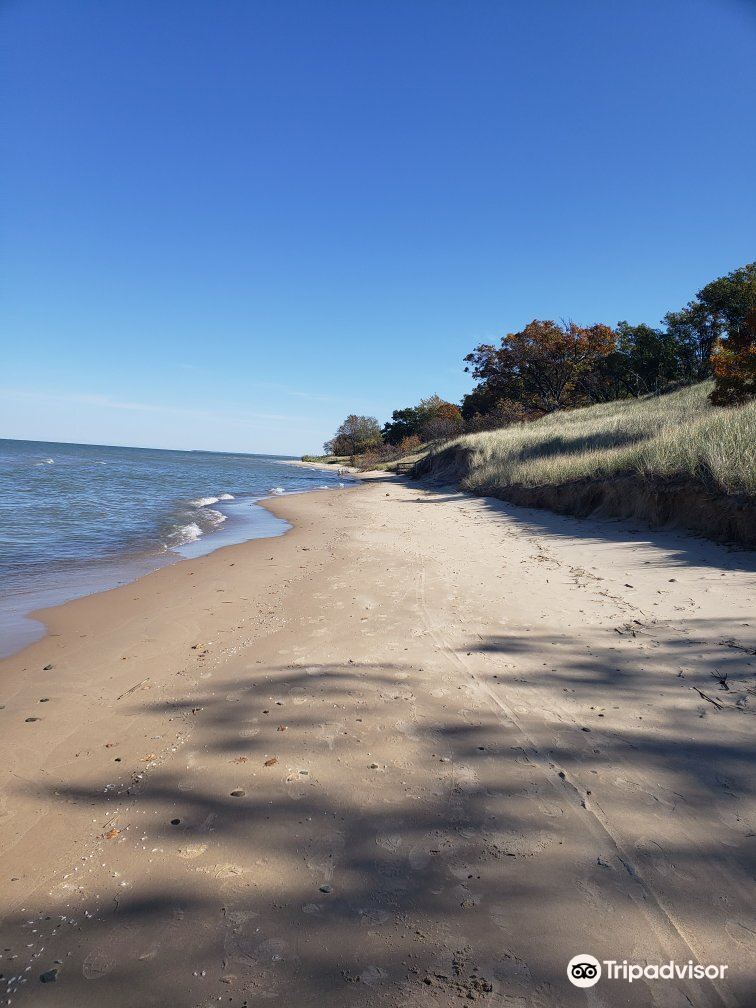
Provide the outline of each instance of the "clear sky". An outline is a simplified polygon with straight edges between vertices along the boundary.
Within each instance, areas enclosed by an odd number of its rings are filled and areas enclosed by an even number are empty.
[[[702,284],[756,257],[756,0],[119,0],[2,0],[0,151],[2,258],[0,433],[9,437],[294,454],[317,449],[348,412],[387,415],[434,392],[455,401],[471,386],[460,359],[476,344],[521,326],[533,317],[657,323],[664,311],[682,306]]]

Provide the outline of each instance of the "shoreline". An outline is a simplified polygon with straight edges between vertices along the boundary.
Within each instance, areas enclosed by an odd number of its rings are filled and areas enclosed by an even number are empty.
[[[43,613],[74,601],[137,583],[143,578],[165,568],[211,554],[219,550],[257,540],[276,538],[288,532],[291,524],[279,518],[267,504],[278,499],[302,493],[325,492],[324,488],[287,492],[249,501],[243,498],[234,502],[260,509],[260,515],[255,518],[232,516],[232,522],[225,522],[189,543],[169,549],[164,553],[129,555],[95,563],[92,569],[72,569],[66,576],[70,587],[72,576],[77,588],[64,587],[64,575],[59,575],[59,584],[24,592],[24,596],[51,599],[41,604],[15,605],[11,596],[1,615],[2,625],[7,628],[10,645],[3,642],[0,663],[45,638],[47,631]]]
[[[385,1008],[411,1000],[436,1006],[464,996],[581,1006],[583,994],[567,985],[564,969],[577,941],[597,957],[730,963],[724,985],[680,983],[696,1007],[746,1006],[754,979],[744,851],[756,808],[748,769],[754,734],[745,709],[753,632],[748,610],[754,559],[693,538],[635,529],[632,523],[580,521],[451,491],[434,491],[375,474],[353,488],[281,496],[264,505],[293,526],[281,537],[248,541],[154,571],[135,582],[44,611],[49,635],[0,663],[0,817],[3,821],[0,902],[5,946],[16,959],[2,961],[11,996],[15,1006],[44,1000],[54,1008],[145,1005],[186,1008],[227,997],[353,1008],[356,991],[367,1008]],[[617,993],[633,1008],[646,1008],[648,988],[637,985]],[[726,692],[712,680],[714,668],[730,677]],[[53,986],[39,988],[39,975],[57,969]]]

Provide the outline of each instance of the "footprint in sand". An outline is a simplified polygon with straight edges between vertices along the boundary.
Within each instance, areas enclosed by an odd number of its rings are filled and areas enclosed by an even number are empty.
[[[220,883],[220,887],[223,892],[232,892],[233,890],[242,888],[244,876],[247,874],[247,869],[231,863],[223,863],[209,866],[202,866],[194,869],[199,872],[208,875]]]
[[[369,926],[379,926],[387,922],[391,916],[389,912],[380,908],[369,908],[360,908],[358,911],[360,922]]]
[[[402,844],[402,837],[398,834],[392,834],[390,835],[384,835],[376,838],[376,844],[393,855],[397,854]]]
[[[468,789],[477,784],[479,778],[477,772],[470,766],[463,764],[454,764],[452,774],[455,784],[464,789]]]
[[[565,814],[563,808],[553,803],[545,801],[538,801],[539,807],[543,814],[551,818],[556,818]]]
[[[319,740],[327,745],[329,750],[333,751],[335,742],[337,738],[343,737],[346,727],[344,723],[322,723],[317,726],[318,730],[318,736]]]
[[[209,845],[202,843],[201,843],[187,845],[179,850],[177,856],[185,860],[192,860],[197,858],[204,854]]]
[[[307,867],[320,881],[327,882],[332,880],[335,868],[341,856],[345,842],[343,834],[335,832],[318,838],[313,838],[308,841],[306,846],[305,863]]]
[[[359,978],[362,983],[368,986],[373,986],[381,983],[388,977],[388,973],[383,969],[377,966],[371,965],[359,974]]]
[[[274,938],[265,940],[259,945],[254,954],[254,960],[260,962],[271,962],[278,963],[286,960],[290,961],[298,957],[290,952],[288,944],[284,940]]]
[[[82,965],[82,973],[85,979],[92,981],[97,980],[110,973],[115,964],[103,954],[99,952],[93,952],[86,957]]]
[[[485,838],[490,848],[501,854],[518,857],[530,857],[538,854],[551,845],[555,839],[554,835],[545,831],[537,831],[530,833],[520,833],[516,831],[503,831],[492,833],[486,833]]]
[[[507,985],[516,984],[530,987],[532,983],[532,974],[526,962],[518,957],[510,950],[505,950],[502,957],[496,964],[494,968],[494,974],[497,980]]]
[[[431,856],[429,852],[430,842],[421,843],[413,846],[410,850],[408,856],[408,861],[411,869],[415,871],[420,871],[425,869],[429,864],[431,860]]]

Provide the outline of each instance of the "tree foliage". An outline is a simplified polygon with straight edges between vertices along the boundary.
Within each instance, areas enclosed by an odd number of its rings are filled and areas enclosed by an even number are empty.
[[[616,349],[615,333],[607,326],[600,324],[582,327],[574,323],[558,323],[548,320],[534,320],[522,330],[502,337],[498,347],[486,344],[479,345],[465,359],[472,374],[483,386],[484,398],[494,404],[502,400],[520,402],[530,413],[541,414],[594,401],[601,397],[600,384],[596,382],[597,367]]]
[[[609,372],[619,385],[617,398],[623,395],[640,395],[660,391],[671,382],[682,377],[682,367],[679,355],[679,346],[675,337],[666,330],[651,327],[645,324],[631,325],[625,321],[620,321],[616,328],[616,354],[608,363]]]
[[[497,344],[480,343],[464,360],[477,384],[463,397],[461,408],[433,394],[416,405],[396,410],[381,431],[375,418],[350,415],[325,447],[328,453],[361,457],[373,463],[412,454],[423,442],[454,437],[466,430],[489,430],[534,419],[551,412],[613,399],[662,392],[674,383],[694,382],[714,375],[715,387],[710,400],[717,405],[739,404],[756,394],[756,261],[706,284],[684,308],[666,314],[661,327],[619,321],[614,329],[604,324],[582,325],[535,319],[519,331],[504,335]]]
[[[756,307],[756,261],[737,269],[709,283],[698,292],[695,298],[679,311],[668,313],[665,317],[667,331],[677,344],[680,363],[685,378],[692,381],[701,380],[711,375],[711,356],[715,346],[719,340],[737,335],[750,310]]]
[[[324,444],[325,453],[340,456],[352,455],[366,451],[381,444],[381,431],[377,420],[372,417],[353,415],[347,417],[345,421],[340,425],[332,439]]]
[[[464,421],[459,407],[442,399],[437,394],[423,400],[416,406],[394,411],[391,420],[385,424],[382,433],[384,439],[388,444],[397,445],[405,438],[417,437],[424,441],[440,438],[450,438],[462,432]]]
[[[716,345],[712,354],[712,366],[715,378],[715,386],[710,396],[711,402],[716,405],[738,405],[756,396],[756,309],[751,309],[748,313],[736,332]]]

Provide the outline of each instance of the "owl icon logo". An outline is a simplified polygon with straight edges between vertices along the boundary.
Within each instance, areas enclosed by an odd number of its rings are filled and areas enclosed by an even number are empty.
[[[602,971],[600,961],[590,954],[580,954],[573,957],[567,965],[567,974],[570,981],[575,987],[586,988],[594,986],[600,978]]]

